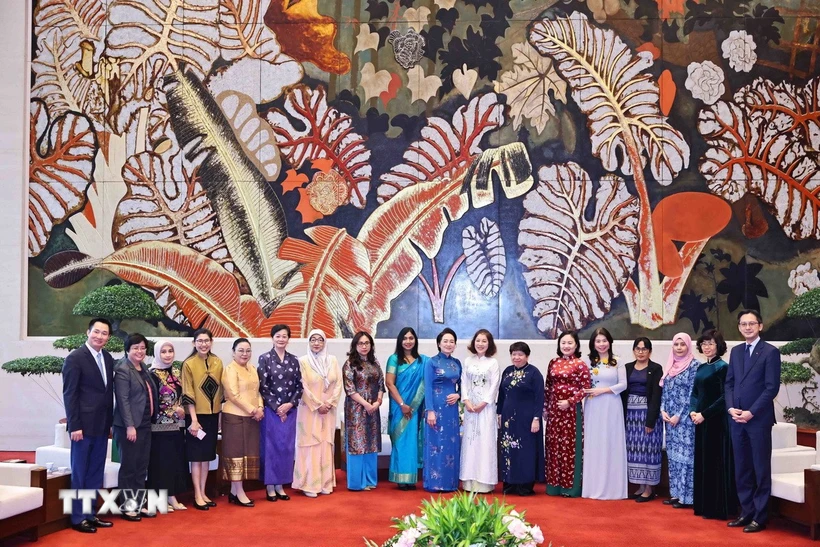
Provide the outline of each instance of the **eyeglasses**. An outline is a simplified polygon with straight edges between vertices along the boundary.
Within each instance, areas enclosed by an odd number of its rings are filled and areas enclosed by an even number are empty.
[[[309,339],[309,342],[312,343],[324,342],[324,339],[323,339],[319,337],[314,337]]]
[[[701,342],[701,347],[705,347],[716,346],[716,344],[715,342],[710,340],[711,341],[705,341]]]
[[[369,346],[371,345],[369,341],[365,340],[357,342],[357,346]]]
[[[760,323],[756,321],[752,322],[740,322],[739,325],[742,328],[747,328],[756,326]]]
[[[211,340],[209,339],[198,339],[194,341],[196,342],[194,343],[200,344],[211,343]]]
[[[643,347],[638,347],[634,348],[635,353],[636,352],[643,352],[650,351],[649,348]]]

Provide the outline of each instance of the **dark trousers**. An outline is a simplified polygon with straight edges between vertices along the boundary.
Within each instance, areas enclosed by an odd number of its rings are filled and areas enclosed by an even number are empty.
[[[71,489],[99,489],[103,488],[104,472],[108,441],[107,436],[96,436],[84,435],[82,441],[71,441],[70,463],[71,467]],[[95,516],[96,510],[96,497],[92,502],[90,514],[82,514],[82,500],[74,500],[72,507],[71,524],[78,524],[84,520]]]
[[[136,428],[137,437],[135,442],[129,441],[126,437],[126,427],[113,426],[114,435],[120,450],[120,468],[118,476],[118,489],[123,490],[140,490],[145,488],[150,455],[152,433],[150,424]],[[124,497],[129,496],[124,491]]]
[[[768,519],[768,507],[771,485],[772,425],[759,426],[748,424],[738,424],[732,421],[731,426],[732,443],[734,452],[736,486],[741,508],[741,516],[748,517],[760,524],[766,524]]]

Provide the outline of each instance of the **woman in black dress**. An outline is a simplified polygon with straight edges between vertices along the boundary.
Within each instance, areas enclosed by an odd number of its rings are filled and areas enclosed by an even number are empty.
[[[512,365],[506,368],[502,374],[497,405],[499,432],[501,480],[504,484],[504,493],[515,493],[521,496],[529,496],[534,494],[534,483],[545,481],[544,442],[542,422],[544,403],[544,378],[536,367],[528,363],[530,347],[525,342],[515,342],[510,347]]]
[[[724,395],[724,387],[728,365],[722,358],[728,348],[721,333],[713,328],[704,332],[697,340],[697,350],[707,358],[696,374],[690,404],[690,417],[695,425],[694,506],[694,514],[709,518],[728,520],[737,513],[738,505],[734,476],[732,447]]]

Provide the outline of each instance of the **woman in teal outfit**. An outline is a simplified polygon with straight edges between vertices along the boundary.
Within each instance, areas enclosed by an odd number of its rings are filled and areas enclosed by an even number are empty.
[[[424,397],[424,371],[428,358],[419,354],[417,335],[411,327],[404,327],[397,337],[395,352],[387,361],[385,381],[390,397],[389,422],[388,431],[392,445],[389,472],[389,480],[398,484],[400,490],[415,490],[418,476],[418,469],[422,467],[422,441],[421,428],[422,422],[419,417],[423,409]]]

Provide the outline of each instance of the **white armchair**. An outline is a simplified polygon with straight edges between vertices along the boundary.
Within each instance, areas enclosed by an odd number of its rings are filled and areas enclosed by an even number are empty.
[[[820,458],[815,448],[797,445],[797,428],[795,424],[777,423],[772,430],[772,482],[771,493],[776,511],[784,517],[809,526],[812,539],[818,539],[817,526],[820,522]],[[816,435],[816,446],[820,446],[820,430]]]
[[[37,536],[37,527],[44,522],[44,491],[46,480],[46,470],[40,466],[29,464],[22,464],[0,463],[0,539],[21,533],[28,530],[32,532],[35,540]]]
[[[57,467],[63,467],[70,468],[70,450],[71,444],[69,435],[66,430],[66,423],[59,423],[55,425],[55,439],[53,445],[38,447],[35,452],[35,463],[43,466],[50,463]],[[118,475],[120,464],[117,462],[112,462],[112,440],[109,438],[106,456],[106,462],[104,472],[103,488],[113,488],[117,487],[118,481]]]

